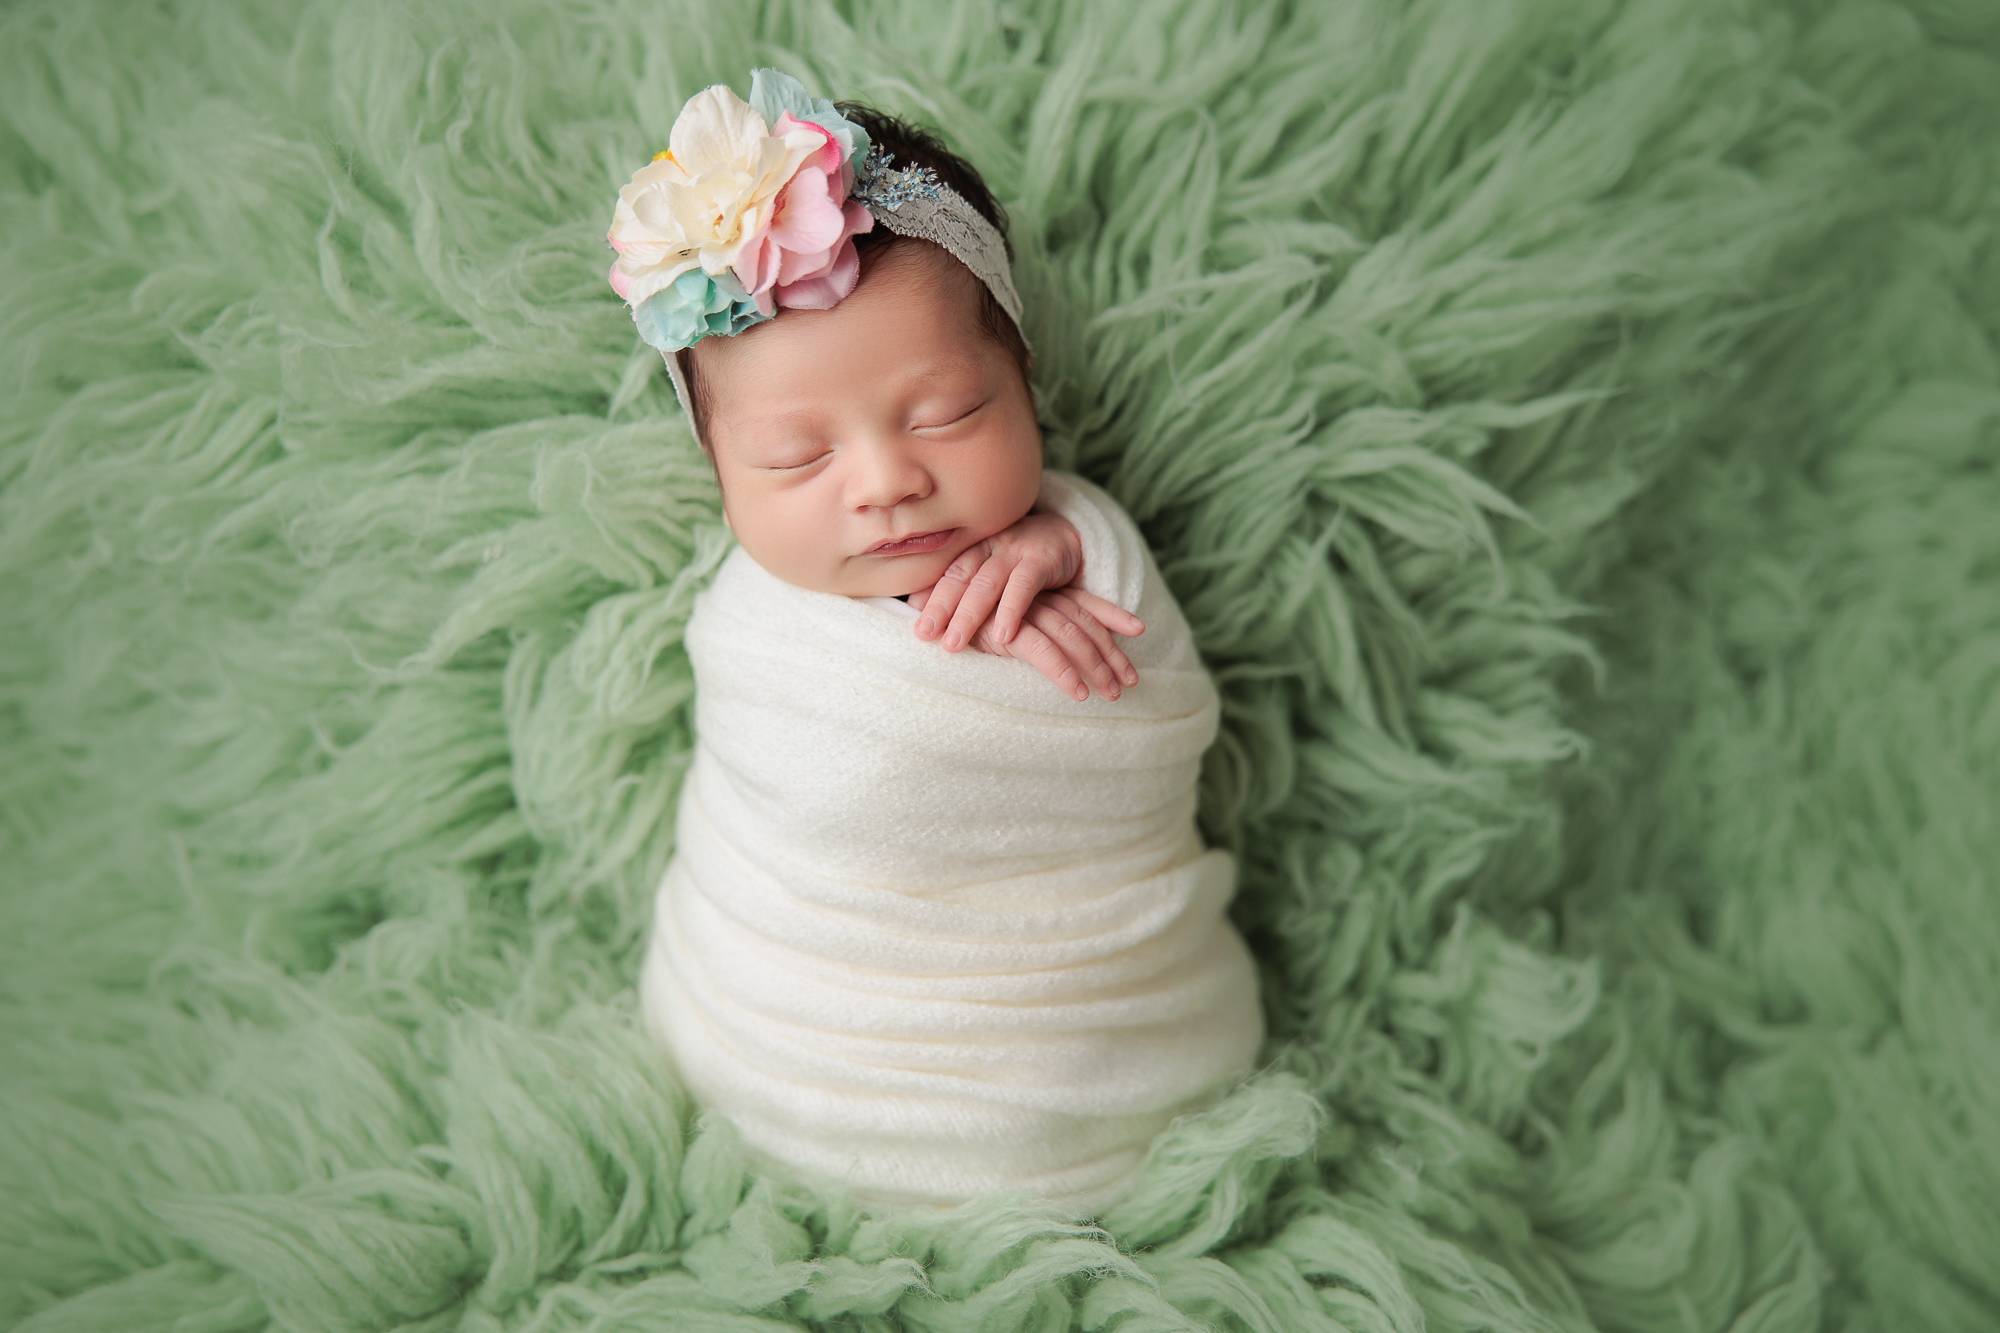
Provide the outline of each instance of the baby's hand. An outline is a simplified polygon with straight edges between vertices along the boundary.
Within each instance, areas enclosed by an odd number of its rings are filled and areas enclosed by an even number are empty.
[[[921,613],[914,630],[921,639],[942,638],[947,651],[957,652],[969,642],[978,650],[1027,660],[1071,696],[1087,700],[1092,685],[1108,699],[1117,699],[1121,685],[1136,684],[1136,672],[1110,635],[1114,632],[1130,637],[1143,633],[1143,622],[1116,605],[1074,585],[1082,570],[1082,543],[1074,527],[1060,516],[1032,514],[963,552],[932,587],[910,595],[909,603]]]
[[[1092,685],[1107,699],[1118,699],[1122,685],[1137,684],[1137,671],[1113,640],[1107,622],[1120,626],[1119,632],[1131,638],[1144,631],[1143,623],[1115,604],[1074,586],[1043,590],[1035,594],[1013,637],[1003,643],[998,637],[997,618],[977,626],[970,643],[978,651],[1024,659],[1079,702],[1088,699]],[[936,587],[911,594],[908,601],[922,612],[936,595]]]
[[[919,638],[929,640],[941,636],[946,651],[958,652],[990,618],[1000,644],[1010,643],[1037,594],[1073,583],[1082,571],[1082,545],[1074,526],[1058,516],[1030,513],[1013,525],[962,552],[928,592],[928,601],[919,604],[923,612],[914,628]]]

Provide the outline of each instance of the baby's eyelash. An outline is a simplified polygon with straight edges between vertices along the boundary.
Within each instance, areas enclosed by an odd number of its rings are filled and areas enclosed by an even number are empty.
[[[955,424],[974,414],[986,405],[983,401],[970,407],[965,411],[948,420],[915,427],[917,429],[936,429]]]

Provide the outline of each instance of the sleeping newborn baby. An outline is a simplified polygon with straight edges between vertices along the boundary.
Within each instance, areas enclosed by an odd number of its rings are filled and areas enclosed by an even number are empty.
[[[739,543],[696,604],[685,638],[696,676],[697,750],[679,801],[676,853],[662,883],[639,991],[644,1019],[698,1102],[728,1117],[760,1159],[846,1183],[864,1202],[949,1205],[992,1191],[1031,1191],[1084,1218],[1123,1192],[1158,1130],[1248,1073],[1263,1034],[1251,958],[1223,913],[1235,885],[1229,856],[1203,847],[1194,826],[1198,761],[1217,730],[1217,699],[1182,618],[1128,515],[1084,479],[1044,471],[1000,212],[972,169],[925,135],[869,110],[811,99],[795,80],[759,69],[747,104],[719,85],[688,102],[663,153],[619,194],[613,282],[666,362],[719,482],[725,517]]]

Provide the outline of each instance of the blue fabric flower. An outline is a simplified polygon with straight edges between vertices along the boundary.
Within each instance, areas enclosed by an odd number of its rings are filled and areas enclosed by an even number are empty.
[[[826,130],[842,146],[844,162],[858,168],[870,146],[870,138],[862,127],[844,118],[829,99],[813,98],[796,78],[775,69],[760,67],[752,70],[749,104],[768,124],[775,126],[781,114],[788,112],[797,120],[810,122]]]
[[[730,336],[773,316],[758,309],[756,303],[734,282],[721,283],[697,267],[689,270],[634,308],[633,317],[642,339],[664,353],[671,353],[711,335]]]

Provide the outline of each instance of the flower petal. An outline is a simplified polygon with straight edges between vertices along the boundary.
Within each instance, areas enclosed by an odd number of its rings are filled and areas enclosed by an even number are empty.
[[[751,154],[757,141],[769,135],[769,124],[726,85],[717,84],[702,91],[687,101],[670,132],[669,151],[685,172],[697,177],[714,164],[736,161]]]
[[[647,234],[642,239],[678,238],[686,234],[677,204],[691,192],[684,186],[668,185],[645,191],[635,196],[631,209],[633,222]]]
[[[824,273],[775,288],[777,304],[788,308],[817,309],[831,308],[851,293],[858,279],[858,253],[850,237],[840,245]]]
[[[697,267],[692,260],[681,260],[635,269],[628,266],[622,260],[616,266],[627,279],[626,289],[619,294],[635,308],[661,290],[670,286],[689,270]],[[618,285],[614,279],[613,285],[615,291]]]
[[[803,165],[817,168],[821,171],[837,177],[843,158],[841,146],[831,133],[821,126],[808,121],[800,121],[786,111],[773,126],[773,135],[784,140],[790,148],[805,146],[809,149]]]
[[[844,212],[831,191],[838,188],[837,181],[830,182],[826,172],[809,166],[801,170],[778,198],[771,230],[775,239],[788,251],[821,254],[844,238]]]
[[[812,97],[797,79],[773,68],[752,69],[750,103],[774,127],[783,114],[790,114],[794,119],[815,124],[826,130],[835,140],[846,163],[857,164],[864,158],[870,145],[869,137],[861,127],[843,116],[830,100]]]
[[[780,278],[784,254],[774,234],[774,229],[767,226],[740,247],[732,267],[738,281],[749,295],[755,295],[765,292]]]

